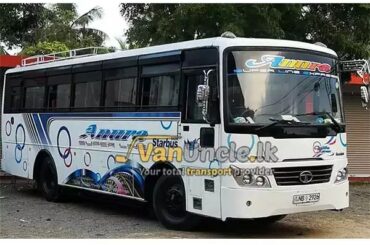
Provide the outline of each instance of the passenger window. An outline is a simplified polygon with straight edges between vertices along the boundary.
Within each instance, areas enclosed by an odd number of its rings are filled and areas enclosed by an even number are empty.
[[[135,106],[136,94],[136,89],[137,79],[135,78],[123,78],[121,79],[106,81],[105,96],[105,106],[108,107],[133,107]]]
[[[78,108],[91,107],[99,107],[100,101],[100,89],[101,91],[100,81],[94,81],[96,82],[77,83],[75,86],[75,94],[74,107]]]
[[[74,105],[75,108],[87,108],[98,107],[100,106],[101,76],[101,72],[89,72],[85,73],[80,73],[76,74],[74,80],[75,84]]]
[[[49,86],[48,103],[48,107],[51,108],[69,108],[70,104],[70,84],[57,84],[59,85],[55,85]]]
[[[9,107],[10,111],[14,111],[18,109],[20,109],[19,108],[21,104],[21,87],[13,87],[11,88],[10,89],[10,103]]]
[[[29,109],[36,109],[43,108],[44,106],[44,100],[45,90],[45,86],[39,86],[35,87],[26,87],[25,90],[25,101],[24,108]]]
[[[180,81],[178,76],[162,75],[164,76],[157,76],[148,78],[144,78],[143,82],[143,86],[142,105],[145,106],[178,106],[179,90]]]

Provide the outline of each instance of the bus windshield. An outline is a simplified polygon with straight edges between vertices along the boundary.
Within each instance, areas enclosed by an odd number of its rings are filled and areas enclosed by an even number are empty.
[[[340,92],[340,86],[338,78],[335,74],[335,59],[322,56],[295,51],[232,51],[227,54],[226,95],[228,122],[232,124],[247,125],[270,124],[279,120],[287,120],[297,124],[314,125],[337,124],[343,122]]]

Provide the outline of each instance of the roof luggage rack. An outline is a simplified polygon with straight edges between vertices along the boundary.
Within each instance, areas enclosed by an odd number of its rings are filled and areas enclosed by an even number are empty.
[[[23,67],[41,64],[60,61],[71,59],[86,57],[93,56],[101,54],[109,53],[110,52],[108,48],[102,47],[86,47],[88,48],[83,48],[66,51],[53,53],[51,54],[33,56],[26,58],[22,60],[21,65]]]

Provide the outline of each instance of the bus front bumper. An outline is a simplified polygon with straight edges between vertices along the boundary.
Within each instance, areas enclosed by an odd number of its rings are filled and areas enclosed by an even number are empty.
[[[349,185],[347,180],[345,182],[338,184],[310,185],[285,188],[256,189],[240,188],[231,188],[223,187],[221,188],[222,216],[222,220],[226,220],[228,218],[255,218],[286,214],[305,212],[331,209],[336,210],[340,210],[349,206]],[[293,196],[298,195],[313,194],[316,193],[320,193],[320,198],[318,202],[309,203],[293,204]]]

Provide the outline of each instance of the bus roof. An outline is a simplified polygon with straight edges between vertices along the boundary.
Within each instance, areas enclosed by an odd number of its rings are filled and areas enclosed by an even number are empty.
[[[240,38],[214,37],[216,38],[210,38],[195,40],[174,43],[154,46],[136,49],[125,50],[111,53],[79,58],[69,59],[22,67],[18,67],[7,71],[5,74],[42,69],[71,65],[114,59],[135,56],[146,55],[154,53],[170,52],[171,51],[189,49],[207,47],[217,47],[222,50],[228,47],[238,46],[255,47],[274,47],[293,48],[309,50],[325,53],[333,56],[337,56],[336,52],[328,48],[318,45],[295,41],[275,39]]]

